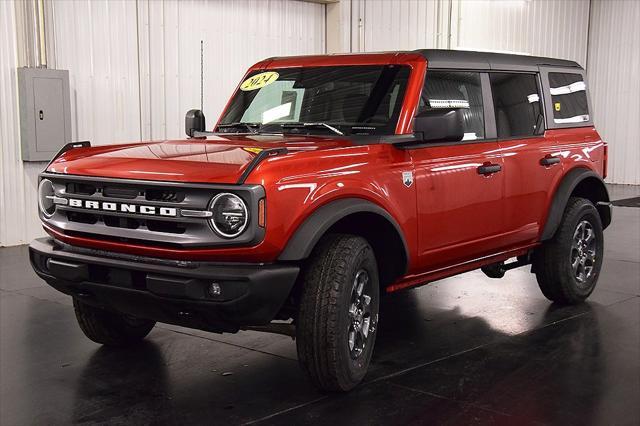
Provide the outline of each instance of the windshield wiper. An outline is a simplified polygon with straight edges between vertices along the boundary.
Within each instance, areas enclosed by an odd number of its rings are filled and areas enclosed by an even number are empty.
[[[222,124],[218,125],[218,129],[237,128],[245,128],[250,132],[248,133],[257,134],[260,126],[260,123],[239,122],[236,122],[232,123]]]
[[[319,127],[326,128],[330,130],[339,135],[344,135],[344,133],[335,127],[323,122],[312,122],[308,123],[288,123],[282,124],[282,129],[289,128],[296,128]]]

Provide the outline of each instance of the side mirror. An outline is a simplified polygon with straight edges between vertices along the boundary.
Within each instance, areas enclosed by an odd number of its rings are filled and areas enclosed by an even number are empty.
[[[185,132],[189,137],[193,137],[196,132],[204,132],[206,127],[205,122],[205,117],[201,110],[196,109],[192,109],[187,112],[185,116]]]
[[[434,109],[418,114],[414,120],[414,132],[419,140],[426,142],[449,142],[460,141],[464,138],[463,117],[462,109]]]

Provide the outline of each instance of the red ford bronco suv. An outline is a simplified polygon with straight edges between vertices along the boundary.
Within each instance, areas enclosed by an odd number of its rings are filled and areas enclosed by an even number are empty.
[[[66,145],[39,177],[39,215],[49,237],[35,240],[30,247],[31,262],[37,274],[57,289],[72,296],[79,325],[88,338],[106,345],[126,346],[144,338],[157,321],[216,332],[236,332],[247,328],[294,335],[301,367],[321,390],[349,391],[363,379],[371,359],[379,318],[379,303],[382,293],[391,293],[478,268],[491,277],[502,277],[507,270],[529,264],[545,296],[558,304],[583,302],[595,288],[603,258],[603,230],[612,221],[609,197],[603,181],[607,166],[607,147],[593,127],[585,71],[575,62],[546,58],[459,51],[425,50],[409,52],[270,58],[250,67],[211,133],[206,131],[202,111],[190,110],[186,118],[187,139],[93,147],[87,142]]]

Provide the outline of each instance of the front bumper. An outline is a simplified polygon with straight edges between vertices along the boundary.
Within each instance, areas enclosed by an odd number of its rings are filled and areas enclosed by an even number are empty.
[[[33,241],[29,248],[31,264],[36,273],[53,287],[62,292],[78,298],[87,303],[124,313],[157,321],[216,332],[234,332],[245,326],[264,325],[273,320],[289,295],[299,273],[299,267],[294,265],[274,264],[225,264],[209,262],[181,262],[121,255],[71,247],[58,242],[51,238],[42,238]],[[222,290],[220,295],[213,296],[208,293],[209,284],[218,283]]]

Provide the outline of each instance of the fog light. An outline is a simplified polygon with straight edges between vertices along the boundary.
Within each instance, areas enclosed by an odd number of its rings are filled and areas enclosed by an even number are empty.
[[[209,296],[216,297],[217,297],[221,296],[222,292],[221,286],[218,283],[214,282],[209,285],[208,290]]]

